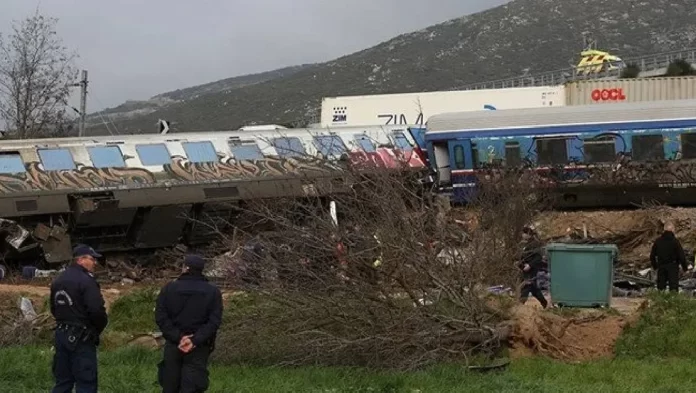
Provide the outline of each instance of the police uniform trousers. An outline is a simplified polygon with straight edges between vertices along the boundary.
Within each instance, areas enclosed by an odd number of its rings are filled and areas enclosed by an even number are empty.
[[[657,272],[657,288],[661,291],[666,289],[668,284],[671,292],[678,292],[679,288],[679,264],[673,263],[658,267]]]
[[[74,335],[68,330],[55,329],[55,353],[53,363],[53,372],[55,380],[55,385],[51,393],[71,393],[75,387],[75,393],[88,393],[97,392],[98,380],[97,348],[95,342],[81,340],[79,335]]]
[[[195,347],[192,351],[186,354],[180,351],[177,344],[167,342],[164,347],[163,361],[159,365],[159,382],[163,389],[163,393],[203,393],[209,388],[209,380],[208,363],[211,352],[211,348],[208,344]]]

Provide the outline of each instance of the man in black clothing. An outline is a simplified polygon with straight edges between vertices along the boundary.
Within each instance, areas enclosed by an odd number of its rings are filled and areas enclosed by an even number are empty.
[[[537,283],[537,275],[543,264],[542,245],[531,228],[525,227],[522,234],[525,244],[523,250],[522,260],[518,267],[522,270],[523,282],[520,298],[520,303],[525,304],[530,293],[541,303],[543,308],[547,308],[548,303]]]
[[[667,222],[664,226],[664,231],[660,237],[655,241],[652,247],[650,258],[652,268],[657,270],[657,287],[660,291],[665,290],[668,283],[671,292],[678,292],[679,286],[679,264],[685,271],[693,269],[692,265],[687,264],[684,251],[679,241],[674,234],[674,225]]]
[[[86,245],[78,245],[73,250],[74,262],[52,282],[50,293],[50,308],[57,324],[55,332],[55,353],[53,363],[53,373],[56,381],[52,393],[67,393],[72,391],[75,384],[78,393],[97,392],[98,380],[97,348],[100,336],[108,322],[104,301],[98,284],[92,274],[96,265],[96,259],[102,256]]]
[[[194,255],[185,257],[183,274],[176,280],[165,285],[158,296],[155,314],[156,321],[166,341],[164,349],[163,361],[160,365],[160,383],[163,388],[163,393],[185,393],[204,392],[208,389],[209,381],[207,368],[209,356],[213,350],[217,332],[221,323],[222,315],[222,297],[219,289],[207,281],[203,274],[204,258]]]

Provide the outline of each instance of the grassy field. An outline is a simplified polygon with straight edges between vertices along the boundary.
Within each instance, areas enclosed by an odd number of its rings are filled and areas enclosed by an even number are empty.
[[[333,368],[304,368],[290,369],[213,365],[211,369],[211,392],[679,392],[693,392],[696,381],[696,370],[693,360],[696,356],[696,302],[680,297],[663,296],[655,298],[652,305],[637,324],[627,330],[617,344],[616,359],[585,364],[569,365],[538,358],[516,360],[506,371],[487,373],[468,372],[461,366],[445,366],[414,373],[371,372],[366,370]],[[157,392],[159,387],[155,383],[157,363],[160,359],[160,353],[142,349],[125,348],[117,343],[121,330],[140,331],[153,328],[148,320],[152,311],[152,293],[138,293],[120,300],[113,308],[111,331],[107,335],[113,343],[100,353],[100,392]],[[52,354],[48,346],[39,345],[30,347],[0,349],[0,392],[47,392],[52,383],[50,368]]]

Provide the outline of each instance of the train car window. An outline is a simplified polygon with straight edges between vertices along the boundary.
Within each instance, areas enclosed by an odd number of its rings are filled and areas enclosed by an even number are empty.
[[[194,163],[217,162],[218,160],[217,154],[212,143],[208,141],[201,142],[187,142],[181,143],[186,153],[189,160]]]
[[[15,152],[0,152],[0,173],[5,174],[14,174],[27,172],[22,159],[19,153]]]
[[[412,150],[412,146],[404,135],[403,132],[399,131],[395,131],[393,134],[394,141],[397,148],[404,151],[408,151]]]
[[[454,152],[455,169],[465,169],[465,160],[464,149],[462,145],[455,145],[453,150]]]
[[[664,160],[663,139],[662,135],[634,135],[632,138],[632,160],[641,161],[651,161]]]
[[[346,148],[343,142],[339,136],[335,135],[330,135],[328,136],[315,136],[314,139],[315,146],[320,153],[325,157],[332,156],[339,156],[346,152]]]
[[[230,143],[230,148],[235,160],[243,160],[250,161],[259,160],[263,160],[264,158],[263,154],[259,148],[256,144],[236,144]]]
[[[38,154],[42,163],[44,170],[50,171],[53,170],[72,170],[76,167],[71,153],[68,149],[54,148],[52,149],[38,149]]]
[[[300,139],[296,137],[282,137],[280,138],[274,138],[272,142],[273,147],[275,148],[279,156],[284,158],[293,157],[299,157],[306,156],[306,151]]]
[[[551,165],[566,164],[568,161],[567,147],[565,138],[545,138],[536,140],[537,156],[537,161],[539,165]]]
[[[367,153],[372,153],[376,152],[376,147],[368,136],[360,134],[359,134],[355,136],[355,139],[361,148],[361,149]]]
[[[515,167],[520,166],[522,161],[521,158],[521,151],[520,147],[519,142],[505,142],[505,162],[506,166],[511,167]]]
[[[696,133],[685,133],[681,135],[681,141],[682,159],[692,159],[696,158]]]
[[[136,145],[136,150],[142,164],[146,166],[154,166],[171,164],[171,156],[165,144],[144,144],[142,145]]]
[[[100,168],[119,167],[126,167],[125,162],[120,149],[116,146],[104,146],[100,147],[88,147],[87,149],[94,167]]]
[[[613,137],[609,136],[603,136],[605,137],[583,140],[584,160],[588,163],[596,163],[613,162],[616,157],[615,141]]]

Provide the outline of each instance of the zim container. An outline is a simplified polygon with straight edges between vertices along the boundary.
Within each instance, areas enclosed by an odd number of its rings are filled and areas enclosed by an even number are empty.
[[[613,267],[614,261],[618,255],[618,248],[614,244],[604,245],[592,245],[553,243],[546,246],[551,278],[550,293],[553,303],[562,307],[609,307],[611,303],[613,284]]]

